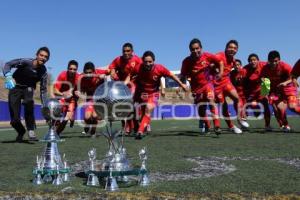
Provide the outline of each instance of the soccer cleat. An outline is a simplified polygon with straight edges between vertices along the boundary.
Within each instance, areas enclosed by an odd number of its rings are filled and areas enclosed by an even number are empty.
[[[202,135],[206,135],[207,134],[208,136],[209,132],[209,128],[205,127],[206,128],[201,128],[200,131],[201,136]]]
[[[23,142],[23,135],[25,134],[18,134],[16,138],[16,142],[21,143]]]
[[[273,130],[271,126],[266,126],[265,128],[265,132],[272,132]]]
[[[28,132],[29,140],[31,141],[33,141],[37,140],[37,137],[34,131],[33,130],[29,130]]]
[[[74,126],[74,124],[75,120],[70,120],[70,128],[73,128]]]
[[[283,126],[282,129],[284,133],[288,133],[291,132],[291,129],[289,125],[285,125],[287,126]]]
[[[141,140],[145,135],[145,134],[141,132],[137,132],[136,136],[135,137],[136,140]]]
[[[242,130],[236,126],[235,125],[231,128],[230,129],[231,131],[236,134],[241,134],[242,132]]]
[[[87,135],[87,132],[83,131],[82,130],[81,134],[86,135]]]
[[[249,128],[250,126],[248,122],[244,119],[240,119],[239,121],[238,119],[238,122],[241,126],[243,128]]]
[[[220,127],[216,127],[214,130],[214,131],[216,135],[220,135],[222,132],[221,128]]]

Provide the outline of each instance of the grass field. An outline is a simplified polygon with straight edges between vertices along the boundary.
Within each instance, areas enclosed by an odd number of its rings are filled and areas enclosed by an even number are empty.
[[[0,130],[0,196],[11,195],[44,195],[44,199],[57,195],[57,198],[75,198],[85,196],[89,199],[106,198],[122,198],[145,199],[157,197],[163,198],[182,198],[199,199],[203,197],[212,199],[269,198],[288,198],[295,199],[300,198],[300,130],[299,118],[289,118],[291,127],[296,131],[286,134],[282,133],[273,121],[274,131],[263,134],[263,120],[250,121],[251,130],[241,135],[235,135],[225,130],[218,138],[213,134],[203,136],[199,134],[197,120],[172,120],[152,121],[152,133],[139,142],[132,137],[125,137],[125,146],[133,164],[140,165],[140,161],[138,157],[138,152],[142,147],[147,146],[149,157],[147,166],[151,173],[157,176],[166,177],[165,180],[154,180],[149,187],[142,187],[133,184],[129,187],[122,187],[118,193],[106,193],[103,187],[86,187],[85,178],[74,176],[71,182],[58,187],[51,185],[34,186],[31,182],[33,178],[32,170],[35,165],[36,155],[40,155],[44,151],[45,144],[40,142],[14,143],[16,133],[11,130]],[[107,152],[107,142],[103,136],[92,138],[81,135],[82,127],[67,128],[63,134],[65,142],[59,143],[59,149],[61,154],[65,153],[71,165],[75,164],[88,159],[87,152],[94,146],[97,150],[98,160]],[[214,175],[216,168],[202,170],[201,165],[187,160],[189,158],[196,158],[206,162],[213,162],[212,167],[226,166],[233,170],[227,173]],[[40,139],[47,131],[47,127],[36,129]],[[200,174],[198,178],[193,177],[193,168],[200,168]],[[179,178],[182,173],[187,178]],[[174,175],[172,179],[168,179],[168,175]],[[62,193],[64,189],[68,192]]]

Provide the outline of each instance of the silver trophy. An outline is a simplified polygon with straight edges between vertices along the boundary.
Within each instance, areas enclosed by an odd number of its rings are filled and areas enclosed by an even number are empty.
[[[96,149],[94,148],[92,149],[88,152],[88,153],[90,164],[90,169],[91,173],[88,176],[87,185],[90,186],[99,186],[99,182],[98,177],[92,172],[95,171],[95,165],[96,153]]]
[[[142,148],[139,152],[139,156],[142,162],[141,167],[141,171],[147,171],[146,167],[147,153],[145,146],[144,148]],[[140,178],[139,183],[142,186],[148,186],[150,183],[150,181],[147,173],[143,173]]]
[[[67,165],[63,163],[59,152],[57,143],[61,141],[55,130],[54,126],[56,121],[61,119],[62,115],[62,106],[57,99],[49,99],[46,104],[42,109],[42,113],[44,117],[47,121],[49,126],[49,130],[42,141],[47,143],[43,155],[42,169],[41,169],[43,177],[43,182],[47,183],[51,182],[56,185],[60,185],[63,181],[62,174],[69,171],[69,169]],[[62,168],[65,170],[61,172]],[[53,181],[53,176],[55,178]],[[68,179],[68,177],[65,178]]]
[[[105,177],[106,182],[105,187],[105,191],[115,191],[119,189],[117,180],[127,183],[130,175],[139,175],[141,169],[132,167],[124,146],[124,131],[114,131],[112,126],[114,121],[121,120],[125,120],[129,119],[130,115],[133,114],[134,108],[132,99],[132,95],[128,87],[122,82],[118,81],[105,82],[96,89],[93,97],[95,110],[98,116],[107,121],[106,126],[106,132],[102,132],[108,143],[108,150],[104,159],[98,161],[95,165],[91,165],[88,173],[88,181],[87,185],[94,185],[93,179],[95,171],[99,177]],[[149,185],[149,180],[147,176],[145,176],[142,182],[143,185]],[[90,164],[95,159],[92,159],[93,151],[89,151]],[[146,171],[145,160],[148,159],[143,156],[143,161],[144,165],[143,170]]]
[[[65,156],[65,154],[63,154],[63,159],[64,169],[69,169],[69,166],[67,160]],[[66,182],[70,181],[70,176],[68,172],[64,174],[63,175],[63,181]]]
[[[49,129],[48,133],[44,136],[44,140],[43,141],[47,142],[47,145],[44,152],[45,161],[44,166],[45,169],[54,170],[56,169],[57,165],[58,164],[59,168],[60,169],[64,167],[59,153],[57,144],[60,140],[60,139],[56,132],[54,127],[55,121],[59,120],[62,116],[62,106],[57,99],[49,99],[46,104],[46,107],[43,107],[42,112],[44,116],[44,118],[48,121],[49,125]],[[58,162],[56,165],[55,158]]]
[[[109,177],[107,177],[105,188],[106,191],[112,191],[110,192],[117,191],[119,189],[116,179],[117,178],[112,175],[113,167],[114,166],[110,166],[109,169]]]
[[[111,166],[113,171],[123,171],[128,170],[131,166],[126,154],[126,150],[123,144],[124,143],[123,136],[124,136],[122,131],[114,131],[112,127],[112,122],[118,120],[125,120],[133,113],[134,109],[133,104],[132,95],[128,87],[123,82],[119,81],[106,81],[97,88],[94,94],[93,98],[95,103],[94,108],[98,115],[103,119],[107,120],[110,123],[106,123],[106,132],[101,133],[107,138],[108,144],[108,151],[106,154],[106,159],[102,163],[101,169],[107,171]],[[118,140],[121,133],[122,135],[121,141]],[[125,181],[128,179],[124,176],[123,180]]]
[[[39,185],[43,184],[43,180],[41,176],[41,173],[40,173],[42,169],[43,161],[44,161],[43,157],[41,157],[37,156],[36,161],[36,175],[33,181],[33,182],[35,185]]]
[[[57,158],[56,160],[55,158],[56,168],[56,176],[52,183],[54,185],[59,185],[63,184],[63,178],[61,173],[60,172],[60,168],[59,164],[60,160]]]
[[[94,107],[97,114],[103,119],[110,121],[121,120],[125,120],[134,111],[133,106],[132,94],[129,89],[124,83],[125,82],[117,81],[106,81],[98,87],[95,91],[93,98],[95,103]]]

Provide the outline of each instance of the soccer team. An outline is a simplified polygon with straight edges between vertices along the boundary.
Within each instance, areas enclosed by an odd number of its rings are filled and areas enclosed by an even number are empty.
[[[145,132],[150,128],[151,114],[158,103],[161,86],[161,77],[169,77],[178,83],[181,88],[187,92],[188,88],[185,82],[189,80],[195,104],[198,108],[200,132],[204,134],[210,131],[210,115],[214,126],[214,131],[218,136],[221,132],[220,117],[224,118],[230,130],[237,134],[243,133],[241,129],[233,123],[228,108],[228,98],[232,99],[237,115],[237,120],[241,128],[249,128],[247,121],[248,109],[252,109],[255,116],[259,116],[263,111],[266,132],[272,130],[270,123],[271,115],[269,104],[271,105],[279,125],[285,133],[290,131],[286,115],[286,109],[288,108],[298,114],[300,113],[300,108],[297,96],[297,79],[300,74],[300,59],[293,67],[280,60],[280,55],[278,51],[270,51],[266,62],[260,61],[258,55],[251,53],[248,58],[248,64],[243,67],[241,61],[235,58],[239,46],[236,40],[228,40],[224,51],[216,54],[204,52],[201,41],[196,38],[191,40],[189,45],[190,55],[183,59],[180,78],[173,74],[164,66],[155,62],[155,54],[151,51],[146,51],[141,58],[134,54],[133,44],[125,43],[122,48],[122,55],[114,59],[107,69],[98,69],[91,61],[84,64],[83,73],[78,74],[78,62],[74,60],[69,61],[66,71],[61,72],[54,83],[50,97],[58,99],[63,106],[64,117],[56,122],[56,130],[59,135],[70,120],[70,127],[74,126],[74,117],[79,99],[83,99],[85,103],[84,121],[85,125],[83,133],[95,137],[97,124],[100,119],[94,109],[93,95],[97,87],[103,83],[107,76],[116,81],[122,81],[129,87],[138,111],[132,119],[121,122],[127,136],[134,131],[136,139],[141,139],[145,136]],[[24,106],[25,123],[30,140],[36,140],[33,96],[37,81],[40,82],[41,102],[44,107],[47,100],[47,72],[45,64],[50,59],[50,50],[46,47],[41,47],[36,53],[36,59],[16,59],[6,63],[2,70],[5,77],[5,88],[9,89],[8,101],[12,127],[17,131],[16,142],[22,142],[26,131],[21,122],[20,114],[21,102]],[[15,73],[12,72],[12,68],[16,68]],[[268,89],[267,81],[271,81]],[[210,112],[206,111],[208,106]]]

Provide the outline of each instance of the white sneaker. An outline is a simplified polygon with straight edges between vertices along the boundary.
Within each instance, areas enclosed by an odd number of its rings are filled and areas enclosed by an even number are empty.
[[[238,121],[238,122],[241,126],[243,128],[249,128],[250,126],[246,120],[242,119],[241,119],[239,120]]]
[[[34,131],[33,130],[29,130],[28,132],[29,140],[37,140],[37,137]]]
[[[84,131],[82,131],[81,134],[86,135],[88,134]]]
[[[242,130],[236,126],[235,125],[231,128],[229,129],[236,134],[241,134],[242,132]]]
[[[289,125],[285,126],[282,128],[283,132],[288,133],[292,130],[291,129]]]

